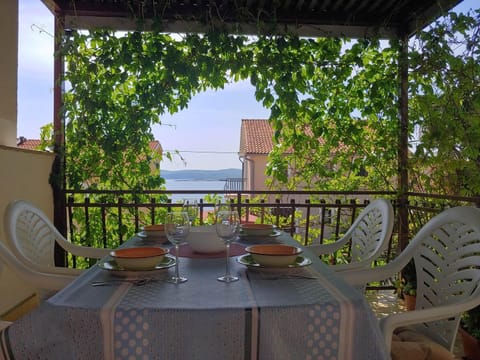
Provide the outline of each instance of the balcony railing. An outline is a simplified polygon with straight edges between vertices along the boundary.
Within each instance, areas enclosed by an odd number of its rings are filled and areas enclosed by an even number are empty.
[[[185,196],[191,195],[200,196],[198,202],[200,213],[195,225],[213,224],[213,210],[218,201],[228,201],[240,212],[242,221],[247,222],[272,223],[291,234],[294,239],[305,245],[336,240],[347,230],[361,211],[371,200],[381,197],[391,200],[396,213],[398,209],[394,192],[362,191],[358,192],[300,191],[243,191],[207,190],[143,191],[139,192],[127,191],[82,191],[67,191],[67,214],[68,236],[72,242],[90,246],[115,248],[141,230],[142,225],[161,223],[166,213],[183,205],[171,201],[172,195]],[[480,206],[480,198],[474,198],[410,193],[408,206],[409,218],[409,240],[434,215],[449,207],[458,206]],[[397,222],[386,253],[379,261],[386,262],[395,257],[400,248],[396,230],[398,226]],[[62,265],[73,267],[86,267],[90,263],[57,253],[57,259],[62,259]],[[339,254],[333,254],[325,260],[333,264],[344,259],[349,254],[348,250]],[[368,287],[372,289],[393,288],[393,281]]]
[[[161,223],[166,212],[182,205],[171,201],[172,195],[200,194],[198,201],[201,216],[195,221],[198,225],[213,223],[213,211],[216,201],[228,201],[240,212],[242,220],[248,222],[272,223],[291,234],[296,240],[305,245],[338,239],[348,228],[364,207],[374,198],[382,197],[390,199],[396,209],[395,193],[372,191],[346,192],[316,191],[265,191],[185,190],[165,191],[161,190],[136,192],[130,191],[66,191],[67,201],[68,235],[72,241],[91,246],[104,247],[116,247],[140,231],[142,226],[148,224]],[[448,207],[463,205],[479,205],[479,198],[469,198],[411,193],[408,206],[410,222],[409,229],[411,236],[435,214]],[[396,236],[394,233],[386,258],[391,258],[396,250]]]
[[[245,179],[243,178],[226,178],[225,181],[224,191],[226,192],[230,192],[234,191],[234,192],[238,191],[242,191],[244,189],[244,185]]]

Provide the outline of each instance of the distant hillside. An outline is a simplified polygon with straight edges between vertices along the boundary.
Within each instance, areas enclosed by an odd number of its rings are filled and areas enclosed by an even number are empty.
[[[230,168],[232,169],[210,170],[180,170],[176,171],[162,170],[161,169],[160,176],[166,179],[189,180],[197,180],[210,181],[208,180],[216,181],[223,180],[227,178],[241,178],[242,174],[241,169],[236,169]]]

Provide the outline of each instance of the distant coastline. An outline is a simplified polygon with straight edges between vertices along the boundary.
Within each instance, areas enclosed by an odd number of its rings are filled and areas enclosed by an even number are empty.
[[[167,180],[186,181],[223,181],[228,178],[242,178],[242,173],[241,169],[228,168],[230,169],[210,170],[180,170],[176,171],[168,170],[160,170],[160,176]]]

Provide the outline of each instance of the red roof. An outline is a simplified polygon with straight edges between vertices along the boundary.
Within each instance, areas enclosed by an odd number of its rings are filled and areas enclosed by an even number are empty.
[[[274,145],[273,142],[273,130],[268,120],[264,119],[242,119],[241,128],[240,153],[243,154],[269,154],[272,150]]]
[[[41,143],[41,139],[27,139],[24,137],[19,137],[21,138],[17,138],[17,147],[20,148],[30,150],[32,150],[43,151],[38,149]],[[150,149],[161,153],[163,152],[160,142],[156,140],[149,142],[149,145]]]
[[[41,143],[41,140],[37,139],[27,139],[23,137],[19,137],[21,138],[17,138],[17,147],[20,148],[30,150],[32,150],[43,151],[38,149]]]

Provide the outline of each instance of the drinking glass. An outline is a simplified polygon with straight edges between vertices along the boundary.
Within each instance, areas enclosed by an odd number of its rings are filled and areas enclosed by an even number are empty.
[[[166,214],[165,225],[165,232],[168,239],[171,243],[175,245],[175,275],[166,281],[177,284],[187,281],[187,278],[179,275],[179,245],[185,242],[185,239],[189,233],[190,229],[190,223],[188,215],[186,212],[170,212]]]
[[[238,233],[240,221],[239,220],[239,215],[237,211],[219,211],[216,215],[216,231],[218,236],[224,240],[226,247],[226,268],[225,275],[217,278],[219,281],[226,282],[233,282],[238,280],[239,278],[230,274],[229,260],[230,246],[231,242],[235,239]]]
[[[197,200],[194,200],[190,202],[190,200],[184,200],[182,211],[185,211],[188,215],[191,227],[192,226],[193,226],[196,219],[199,215],[199,209],[198,205]]]

